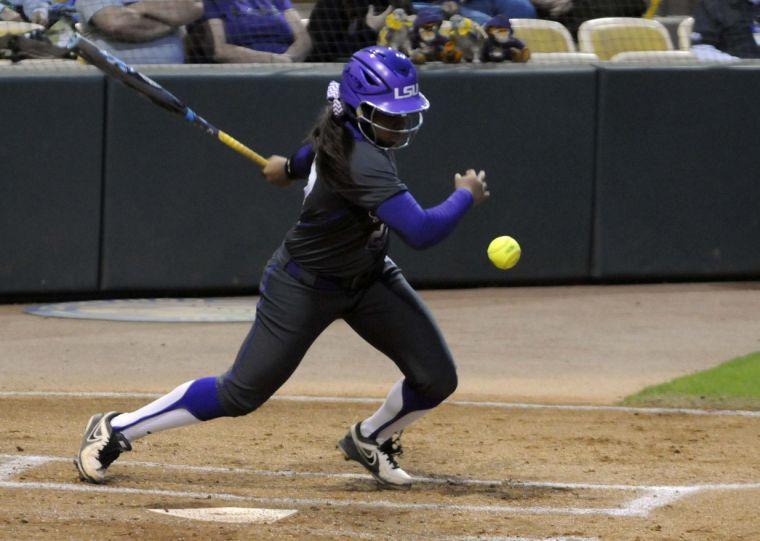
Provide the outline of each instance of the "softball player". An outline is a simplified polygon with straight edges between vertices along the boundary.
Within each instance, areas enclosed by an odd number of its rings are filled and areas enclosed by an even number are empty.
[[[288,159],[273,155],[263,173],[269,182],[285,187],[296,179],[308,177],[301,215],[267,265],[260,284],[261,294],[254,323],[231,368],[224,375],[189,381],[135,412],[96,414],[89,420],[76,461],[82,480],[101,483],[107,468],[122,452],[131,450],[134,441],[152,433],[222,417],[244,415],[257,409],[291,376],[312,343],[330,323],[342,317],[361,337],[393,360],[405,376],[392,387],[383,405],[370,417],[352,426],[338,444],[345,458],[360,462],[383,487],[408,488],[412,478],[396,463],[400,450],[399,433],[454,392],[458,381],[452,356],[429,310],[387,255],[389,227],[415,248],[425,248],[444,240],[469,208],[489,197],[483,171],[455,175],[455,190],[441,205],[423,210],[397,175],[393,150],[406,147],[422,124],[422,114],[430,105],[419,91],[415,67],[404,55],[384,47],[369,47],[354,54],[343,70],[342,83],[331,82],[328,88],[328,105],[312,131],[309,142]]]

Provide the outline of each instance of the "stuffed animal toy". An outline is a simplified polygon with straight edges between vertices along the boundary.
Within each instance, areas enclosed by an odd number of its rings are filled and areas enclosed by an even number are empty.
[[[451,26],[448,37],[448,41],[444,47],[443,54],[443,58],[444,62],[452,63],[465,62],[481,62],[481,50],[486,37],[482,28],[471,20],[460,15],[453,15],[450,20]]]
[[[385,46],[401,52],[409,56],[412,48],[410,36],[413,23],[411,18],[404,10],[399,8],[390,13],[386,18],[385,26],[381,30],[378,36],[378,45]]]
[[[520,62],[527,62],[530,58],[530,51],[522,41],[514,37],[514,33],[508,17],[501,15],[497,15],[489,20],[486,24],[484,29],[487,36],[485,44],[482,49],[482,61],[487,62],[501,62],[505,61]]]
[[[442,59],[443,49],[448,40],[440,33],[443,17],[439,11],[427,9],[429,10],[421,10],[417,15],[412,28],[411,39],[411,46],[412,48],[410,58],[415,64],[422,64],[426,62],[437,61]]]

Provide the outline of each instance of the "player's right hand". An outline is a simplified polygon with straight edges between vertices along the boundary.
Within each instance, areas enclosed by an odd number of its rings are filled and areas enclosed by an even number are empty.
[[[287,158],[277,155],[273,155],[268,158],[268,162],[262,171],[262,173],[267,181],[272,184],[281,187],[286,187],[292,184],[293,180],[289,178],[286,172],[286,168]]]
[[[455,186],[456,189],[463,188],[469,190],[473,197],[473,204],[478,205],[490,197],[490,193],[488,190],[487,184],[485,181],[485,172],[482,170],[476,173],[474,169],[468,169],[464,175],[457,173],[454,180]]]

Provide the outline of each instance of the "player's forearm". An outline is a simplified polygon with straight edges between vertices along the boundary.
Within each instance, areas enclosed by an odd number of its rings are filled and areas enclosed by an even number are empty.
[[[388,199],[379,206],[376,212],[377,216],[387,225],[399,234],[405,242],[414,248],[421,249],[430,247],[444,240],[453,230],[461,218],[473,204],[473,196],[469,190],[462,188],[456,190],[444,202],[437,206],[429,209],[422,209],[412,195],[407,192],[403,192]]]
[[[315,157],[315,153],[311,144],[306,144],[288,158],[286,165],[286,174],[291,179],[300,179],[307,178],[309,174]]]
[[[88,21],[110,38],[120,41],[137,43],[151,41],[168,35],[175,31],[174,27],[148,17],[131,7],[108,6],[100,10]]]
[[[285,54],[279,54],[262,51],[258,51],[238,46],[224,43],[217,46],[213,56],[217,62],[230,63],[281,63],[293,61]]]
[[[158,39],[168,35],[174,32],[174,27],[156,20],[143,17],[137,17],[132,24],[118,29],[110,33],[111,36],[120,41],[124,41],[134,43],[141,43]]]
[[[144,0],[130,5],[130,8],[147,17],[156,20],[173,27],[179,27],[190,23],[200,18],[203,13],[203,3],[195,0]]]
[[[293,62],[303,62],[311,51],[312,47],[312,42],[310,36],[304,32],[297,36],[294,42],[287,50],[285,54],[291,58]]]
[[[305,60],[312,48],[312,40],[304,25],[302,24],[299,13],[295,9],[291,8],[284,11],[284,16],[294,36],[294,41],[285,53],[295,62],[301,62]]]

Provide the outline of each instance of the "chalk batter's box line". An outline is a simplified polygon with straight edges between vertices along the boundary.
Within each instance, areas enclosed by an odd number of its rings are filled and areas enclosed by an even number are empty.
[[[684,408],[637,407],[594,405],[578,405],[519,403],[484,401],[452,400],[443,404],[459,406],[519,410],[551,410],[581,412],[617,412],[637,414],[668,415],[721,416],[734,416],[760,419],[760,411],[738,410],[707,410]],[[136,392],[114,392],[104,391],[100,392],[54,391],[0,391],[0,398],[28,397],[51,398],[55,397],[76,398],[133,398],[154,399],[164,395],[160,393]],[[316,396],[280,395],[271,398],[271,400],[298,402],[366,404],[378,404],[383,402],[385,398]]]
[[[315,506],[381,508],[391,509],[477,512],[497,514],[582,515],[598,515],[622,517],[647,517],[653,510],[672,503],[685,496],[706,490],[760,489],[760,483],[680,486],[651,486],[562,483],[542,483],[538,482],[522,483],[523,486],[540,486],[562,488],[585,488],[591,490],[622,490],[643,492],[641,496],[627,502],[622,508],[522,507],[494,505],[469,505],[422,503],[400,503],[387,500],[374,500],[370,501],[316,498],[260,497],[223,493],[176,491],[153,489],[144,489],[65,483],[33,482],[29,481],[17,482],[9,479],[31,468],[52,462],[68,462],[70,458],[47,456],[0,455],[0,488],[38,490],[60,490],[64,491],[151,495],[173,497],[216,499],[227,501],[245,501],[268,504],[302,507]],[[325,478],[345,478],[345,474],[330,473],[253,470],[238,468],[225,469],[183,465],[170,465],[158,463],[122,461],[120,466],[149,467],[213,473],[245,473],[265,475],[300,476],[321,476]],[[432,478],[420,478],[421,483]],[[479,482],[490,482],[485,480],[469,480]]]

